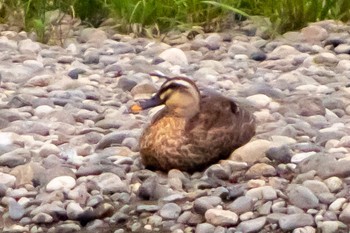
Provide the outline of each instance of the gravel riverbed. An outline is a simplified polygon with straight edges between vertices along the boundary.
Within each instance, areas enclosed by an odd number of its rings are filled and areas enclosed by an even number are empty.
[[[1,232],[59,233],[82,232],[106,233],[147,232],[199,233],[268,232],[323,233],[348,232],[350,221],[350,81],[350,26],[332,21],[323,21],[304,28],[297,32],[290,32],[273,40],[262,39],[250,26],[224,33],[199,34],[191,41],[182,35],[169,37],[165,42],[116,34],[112,35],[100,29],[75,30],[75,37],[63,47],[43,45],[30,39],[27,33],[2,30],[0,34],[0,194]],[[249,143],[233,152],[229,158],[211,166],[204,171],[191,174],[172,169],[168,174],[144,169],[138,154],[138,137],[156,109],[136,114],[129,113],[129,108],[136,100],[148,97],[157,90],[164,80],[149,74],[157,71],[169,76],[185,76],[193,78],[199,86],[210,87],[227,96],[251,106],[257,119],[257,134]]]

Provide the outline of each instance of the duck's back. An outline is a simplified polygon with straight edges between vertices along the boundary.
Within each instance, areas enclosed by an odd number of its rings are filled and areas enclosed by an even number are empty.
[[[202,92],[201,109],[200,113],[187,124],[186,132],[188,132],[193,151],[200,151],[203,155],[203,163],[209,164],[217,162],[218,160],[227,158],[230,153],[234,150],[248,142],[255,134],[255,121],[253,116],[247,109],[240,106],[232,100],[225,97],[215,92]]]

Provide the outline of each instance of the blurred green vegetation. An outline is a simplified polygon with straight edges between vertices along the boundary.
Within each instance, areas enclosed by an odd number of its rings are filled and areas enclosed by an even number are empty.
[[[115,26],[122,32],[131,32],[146,35],[155,31],[163,33],[173,29],[183,30],[200,27],[205,31],[211,31],[220,30],[220,25],[224,24],[231,15],[240,20],[249,18],[257,22],[263,22],[274,33],[283,33],[287,31],[300,29],[308,23],[326,19],[334,19],[348,22],[350,18],[350,0],[213,0],[209,1],[205,0],[0,0],[0,22],[15,26],[28,31],[35,31],[40,40],[44,40],[46,29],[53,23],[48,18],[48,12],[57,11],[62,15],[61,20],[66,15],[81,19],[86,24],[96,27],[109,18],[114,18]]]

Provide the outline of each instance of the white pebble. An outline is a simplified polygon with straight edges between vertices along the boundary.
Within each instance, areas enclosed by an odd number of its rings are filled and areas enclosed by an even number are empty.
[[[46,187],[46,190],[49,192],[62,189],[69,190],[73,188],[76,184],[76,180],[73,177],[69,176],[58,176],[60,177],[56,177],[49,182]]]
[[[312,152],[307,152],[295,154],[296,155],[292,156],[291,161],[293,163],[299,163],[304,160],[310,157],[311,156],[316,154],[316,152],[314,151],[310,151]]]

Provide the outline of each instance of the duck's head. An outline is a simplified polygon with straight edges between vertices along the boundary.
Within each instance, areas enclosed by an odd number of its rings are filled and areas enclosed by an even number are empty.
[[[137,105],[132,106],[132,111],[136,112],[153,107],[164,104],[170,113],[180,117],[190,118],[195,115],[199,112],[200,104],[200,94],[198,89],[194,82],[187,78],[179,77],[169,79],[165,82],[163,84],[157,93],[151,98],[147,100],[142,101]]]

